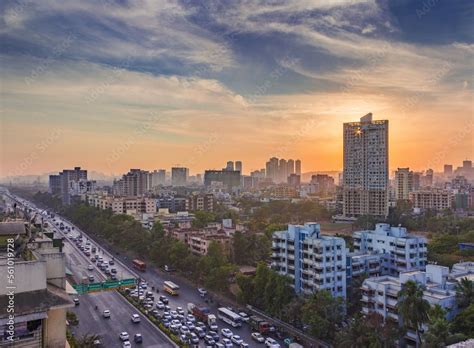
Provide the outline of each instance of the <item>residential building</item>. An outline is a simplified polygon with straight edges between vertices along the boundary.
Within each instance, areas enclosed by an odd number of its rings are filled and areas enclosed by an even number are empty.
[[[157,202],[157,208],[160,209],[168,209],[170,213],[182,212],[186,211],[186,198],[182,197],[168,196],[161,196],[156,200]]]
[[[444,167],[444,175],[447,176],[451,176],[453,173],[453,165],[445,164]]]
[[[344,123],[344,168],[343,175],[344,201],[343,214],[347,217],[357,217],[363,215],[370,215],[384,217],[388,215],[388,165],[389,161],[388,152],[389,137],[388,134],[388,120],[382,120],[373,121],[371,112],[360,119],[360,122]]]
[[[301,169],[302,167],[301,160],[297,159],[295,162],[295,172],[297,175],[301,175],[302,173]]]
[[[166,170],[162,169],[158,169],[160,170],[155,170],[151,173],[150,174],[152,177],[151,182],[151,186],[152,188],[160,185],[165,185],[166,181]]]
[[[395,173],[395,200],[409,200],[409,193],[413,191],[413,172],[408,169],[410,168],[399,168]]]
[[[343,238],[321,235],[320,225],[316,223],[307,223],[304,225],[289,225],[288,230],[284,231],[274,232],[272,240],[272,268],[280,274],[289,276],[292,279],[294,288],[296,293],[310,294],[318,290],[327,290],[334,296],[346,297],[346,251],[345,242]]]
[[[400,226],[396,227],[392,227],[388,224],[380,223],[375,225],[375,230],[357,231],[353,233],[354,247],[355,252],[372,253],[379,254],[381,261],[381,274],[397,275],[401,272],[416,270],[424,270],[427,263],[427,242],[426,238],[408,234],[407,229]]]
[[[82,170],[81,167],[75,167],[71,170],[65,169],[57,175],[50,175],[49,180],[49,192],[56,195],[60,196],[63,204],[70,204],[71,202],[71,183],[80,181],[87,182],[87,170]]]
[[[335,183],[333,177],[326,174],[318,174],[316,175],[312,175],[312,177],[310,183],[314,188],[314,193],[322,195],[325,195],[334,193],[336,189]]]
[[[236,188],[240,187],[241,183],[241,175],[239,171],[229,170],[206,170],[204,176],[204,185],[209,188],[214,183],[221,183],[228,191],[232,191],[235,187]]]
[[[114,181],[113,188],[114,195],[119,196],[132,197],[141,196],[148,192],[151,188],[152,175],[147,171],[139,169],[130,169],[129,173],[124,174],[121,179]]]
[[[243,173],[243,170],[242,161],[236,161],[235,164],[235,170],[240,172],[242,176]]]
[[[457,312],[455,283],[448,281],[449,269],[450,268],[431,264],[426,266],[426,271],[410,271],[400,273],[397,277],[391,276],[384,276],[368,278],[364,281],[361,288],[362,292],[362,313],[367,314],[375,312],[381,315],[384,319],[390,318],[398,322],[400,321],[397,309],[399,298],[399,293],[406,282],[410,280],[414,281],[424,287],[423,298],[429,302],[431,306],[439,305],[447,311],[447,319],[449,320],[453,318]],[[409,345],[416,345],[417,337],[413,331],[409,330],[405,337]]]
[[[234,162],[232,161],[228,161],[226,165],[225,170],[232,171],[234,171]]]
[[[301,183],[301,179],[300,175],[294,174],[295,173],[288,175],[287,181],[288,185],[294,187],[299,187]]]
[[[2,282],[0,289],[0,346],[28,348],[47,347],[66,347],[66,311],[75,305],[66,293],[65,264],[65,255],[61,250],[61,240],[54,240],[41,232],[33,232],[22,222],[0,222],[0,278]],[[13,253],[7,253],[7,239],[15,239],[15,249]],[[9,292],[14,288],[14,312],[10,312],[12,297]],[[14,278],[8,277],[14,263]],[[14,326],[14,334],[9,333],[10,327]]]
[[[271,197],[283,199],[294,198],[298,197],[298,193],[295,187],[290,185],[284,184],[280,184],[278,185],[274,185],[269,188],[269,193]]]
[[[292,174],[295,174],[295,163],[293,159],[289,159],[287,162],[287,174],[288,176]]]
[[[442,211],[440,210],[450,209],[453,204],[453,196],[451,192],[443,189],[431,188],[412,192],[409,194],[409,198],[412,203],[413,207],[422,210],[426,210],[428,209]]]
[[[381,254],[374,252],[362,252],[358,251],[356,252],[347,253],[346,269],[347,283],[349,284],[352,279],[360,277],[366,275],[369,277],[373,277],[378,276],[382,274],[382,258],[387,254]]]
[[[266,163],[266,177],[276,183],[278,180],[279,161],[278,158],[274,157],[273,157],[267,162]]]
[[[188,168],[180,167],[173,167],[171,173],[171,180],[172,186],[186,186],[188,177],[189,175],[189,170]]]
[[[217,243],[221,245],[224,252],[228,255],[230,251],[231,246],[232,238],[226,235],[192,235],[188,237],[188,241],[189,249],[195,254],[204,256],[208,254],[209,247],[213,242]]]
[[[186,210],[189,211],[202,211],[213,212],[216,204],[215,199],[213,194],[192,194],[186,198]]]

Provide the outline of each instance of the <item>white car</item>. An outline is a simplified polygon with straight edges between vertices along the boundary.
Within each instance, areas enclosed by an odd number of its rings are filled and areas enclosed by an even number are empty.
[[[131,321],[134,323],[140,323],[141,320],[139,315],[137,314],[133,314],[131,317]]]
[[[104,310],[103,313],[103,317],[106,318],[110,318],[111,316],[110,310]]]
[[[201,296],[202,297],[206,295],[207,294],[207,290],[206,290],[203,288],[199,288],[197,289],[199,293]]]
[[[280,348],[280,346],[277,341],[272,338],[268,337],[267,337],[265,341],[265,345],[270,348]]]
[[[184,311],[182,307],[176,307],[176,312],[181,315],[184,315]]]
[[[94,269],[93,265],[91,264],[87,266],[89,267],[87,268],[89,271],[93,271]]]
[[[225,348],[232,348],[233,346],[233,344],[231,340],[227,338],[223,338],[222,343],[223,344]]]
[[[237,345],[240,345],[243,341],[239,335],[233,335],[231,339],[232,342]]]
[[[129,334],[126,332],[121,332],[119,336],[122,341],[128,341],[129,339]]]
[[[233,336],[233,332],[229,329],[228,328],[224,328],[222,329],[221,330],[221,334],[226,338],[231,338]]]
[[[237,314],[241,317],[242,321],[247,322],[249,321],[249,317],[246,313],[242,312],[241,312]]]
[[[186,335],[190,333],[190,331],[188,327],[183,325],[182,327],[181,325],[180,332],[185,335]]]
[[[163,302],[160,301],[156,303],[156,308],[159,310],[164,310],[165,308],[165,304],[164,306]]]
[[[122,348],[131,348],[132,346],[130,342],[131,341],[126,340],[128,341],[124,341],[122,344]]]
[[[254,340],[260,343],[264,343],[265,342],[265,338],[258,332],[253,332],[251,335],[253,340]]]

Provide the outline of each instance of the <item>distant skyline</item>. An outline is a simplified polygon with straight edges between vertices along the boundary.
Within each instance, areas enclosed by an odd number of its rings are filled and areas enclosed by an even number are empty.
[[[301,159],[303,172],[342,170],[343,123],[355,121],[371,111],[377,119],[389,119],[389,155],[391,172],[398,167],[441,170],[445,163],[460,166],[463,160],[474,158],[474,124],[472,79],[474,52],[474,4],[470,1],[437,1],[427,7],[424,1],[347,0],[316,1],[229,2],[222,6],[215,2],[169,1],[88,1],[72,2],[52,1],[24,2],[9,0],[1,2],[0,39],[0,79],[0,176],[40,174],[78,166],[106,174],[123,174],[131,168],[156,169],[178,165],[190,167],[192,174],[215,168],[223,168],[228,160],[242,160],[245,173],[262,168],[270,157]]]

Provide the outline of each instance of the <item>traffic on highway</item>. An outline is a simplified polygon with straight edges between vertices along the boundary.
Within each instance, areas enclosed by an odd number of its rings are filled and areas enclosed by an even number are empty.
[[[104,248],[72,223],[52,212],[39,209],[33,204],[15,196],[18,202],[42,215],[47,230],[64,237],[64,249],[68,260],[67,264],[77,282],[87,284],[98,282],[137,278],[136,287],[126,289],[128,296],[136,299],[150,311],[153,316],[178,337],[183,344],[199,347],[263,347],[278,348],[284,343],[276,337],[274,327],[264,320],[242,310],[219,304],[202,288],[195,288],[187,283],[179,284],[179,278],[170,272],[163,271],[148,267],[140,260],[132,260]],[[83,334],[98,334],[101,340],[100,344],[107,347],[129,347],[133,346],[155,347],[164,347],[173,345],[153,324],[117,292],[92,293],[75,296],[76,307],[75,311],[78,315],[81,323],[88,322],[78,330]],[[144,330],[139,330],[147,324],[152,326]]]

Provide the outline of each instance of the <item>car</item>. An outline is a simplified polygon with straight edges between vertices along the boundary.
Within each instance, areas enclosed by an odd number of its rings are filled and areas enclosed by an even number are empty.
[[[165,307],[164,303],[160,301],[159,300],[156,304],[156,308],[160,310],[163,310]]]
[[[190,331],[188,327],[183,325],[182,325],[180,329],[180,332],[185,335],[188,335],[186,334],[190,333]]]
[[[79,305],[80,303],[79,299],[78,298],[74,298],[73,301],[75,306]]]
[[[241,318],[243,322],[247,322],[249,321],[249,317],[247,313],[243,312],[239,312],[238,314]]]
[[[114,265],[114,260],[110,260],[109,263],[109,265]]]
[[[122,341],[128,341],[129,339],[129,335],[128,333],[124,331],[125,332],[121,332],[119,336]]]
[[[240,345],[240,348],[250,348],[249,344],[248,344],[244,342],[243,341]]]
[[[220,337],[218,333],[215,331],[209,331],[208,334],[209,335],[213,337],[213,338],[216,342],[219,341]]]
[[[226,338],[231,338],[233,336],[233,332],[229,329],[228,328],[224,328],[222,329],[221,330],[221,334]]]
[[[93,275],[89,275],[88,278],[89,282],[94,282],[94,278],[95,279]]]
[[[187,320],[185,324],[189,329],[190,331],[194,331],[195,327],[193,323],[188,321]]]
[[[176,312],[181,315],[184,315],[184,311],[182,307],[176,307]]]
[[[215,348],[225,348],[225,347],[222,343],[218,343],[218,341],[215,345]]]
[[[186,320],[194,323],[195,321],[196,323],[196,318],[193,316],[195,315],[189,314],[186,316]]]
[[[96,262],[96,258],[95,257],[91,257],[90,261],[91,259],[91,262],[95,263]]]
[[[223,338],[222,342],[225,348],[232,348],[233,346],[233,344],[231,340],[227,338]]]
[[[265,338],[260,334],[262,333],[257,332],[253,332],[251,335],[252,339],[260,343],[264,343],[265,342]]]
[[[204,329],[200,327],[197,327],[197,325],[194,329],[195,334],[200,338],[202,338],[206,336],[206,333]]]
[[[98,339],[97,339],[93,341],[93,346],[96,347],[102,347],[102,342]]]
[[[124,341],[122,344],[122,348],[130,348],[132,347],[130,341]]]
[[[168,298],[166,296],[160,295],[159,299],[163,304],[167,305],[169,302]]]
[[[199,344],[199,338],[195,333],[191,333],[187,335],[188,338],[191,344]]]
[[[111,268],[110,271],[112,274],[116,274],[117,272],[118,271],[114,268]]]
[[[94,266],[91,264],[89,264],[87,269],[90,271],[94,270]]]
[[[185,335],[181,334],[179,337],[179,339],[183,344],[187,345],[191,342],[189,342],[189,337]]]
[[[218,327],[217,323],[210,323],[209,326],[210,330],[214,331],[218,331]]]
[[[118,279],[116,275],[115,274],[111,274],[110,278],[112,279],[110,280],[116,281]]]
[[[231,339],[231,340],[234,344],[239,345],[243,342],[242,338],[238,335],[233,335]]]
[[[178,328],[178,329],[181,328],[182,325],[180,321],[176,319],[175,319],[171,321],[171,325],[172,325]]]
[[[134,335],[134,342],[137,343],[141,343],[143,342],[143,338],[141,334],[139,333],[138,333]]]
[[[132,322],[135,323],[140,323],[141,320],[139,315],[137,314],[132,314],[131,319]]]
[[[265,344],[267,347],[274,348],[279,348],[280,346],[277,341],[272,338],[268,337],[265,340]]]
[[[170,311],[170,314],[174,320],[175,319],[179,316],[177,315],[179,315],[177,311]]]
[[[109,318],[111,317],[111,313],[110,310],[107,309],[103,311],[103,317],[105,318]]]
[[[169,305],[165,305],[165,309],[164,310],[168,312],[172,311],[171,310],[171,307]]]
[[[201,296],[202,297],[203,297],[207,294],[207,290],[206,290],[203,288],[199,288],[197,289],[199,293]]]
[[[213,336],[207,335],[204,338],[204,340],[206,344],[212,346],[216,344],[214,343],[216,343],[212,337]]]

